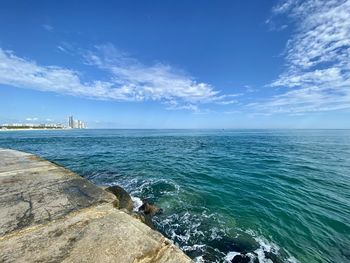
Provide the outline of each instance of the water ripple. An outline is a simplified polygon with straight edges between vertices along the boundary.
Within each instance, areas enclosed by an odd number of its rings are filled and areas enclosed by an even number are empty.
[[[164,213],[155,217],[155,223],[159,230],[170,238],[197,262],[227,262],[240,253],[260,262],[271,260],[275,262],[350,262],[350,130],[234,130],[230,131],[190,130],[86,130],[82,131],[50,131],[0,132],[0,147],[14,148],[34,153],[72,169],[93,182],[101,185],[118,184],[124,187],[135,197],[148,199],[164,209]]]

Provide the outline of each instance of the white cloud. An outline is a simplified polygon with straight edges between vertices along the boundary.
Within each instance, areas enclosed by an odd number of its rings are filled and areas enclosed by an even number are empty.
[[[270,84],[270,86],[275,87],[304,87],[312,85],[313,86],[317,86],[321,88],[324,87],[333,87],[331,88],[342,87],[344,84],[349,85],[349,80],[347,75],[342,73],[341,68],[337,67],[331,67],[324,69],[316,69],[312,71],[300,72],[295,73],[287,72],[281,75],[277,80]]]
[[[28,117],[27,116],[26,121],[36,121],[39,119],[36,117]]]
[[[166,109],[171,110],[190,110],[194,112],[200,112],[198,105],[189,103],[185,104],[179,104],[177,101],[173,100],[169,100],[171,101],[166,101],[165,104],[167,105]]]
[[[331,0],[327,1],[313,0],[304,1],[292,0],[288,0],[275,7],[272,12],[276,15],[287,15],[291,21],[295,24],[296,28],[295,32],[287,44],[285,52],[286,70],[274,81],[268,86],[286,88],[288,89],[265,103],[258,103],[252,104],[262,110],[267,110],[273,112],[303,112],[324,111],[344,109],[350,108],[350,0]]]
[[[103,97],[104,86],[108,86],[107,84],[100,82],[94,82],[89,84],[80,82],[79,73],[75,71],[54,66],[38,66],[35,62],[23,59],[16,56],[11,52],[0,49],[0,83],[3,84],[16,87],[32,89],[43,91],[50,91],[72,95],[83,95],[87,97],[94,97],[98,96]],[[102,92],[102,94],[98,94],[98,92]]]
[[[43,28],[48,31],[53,31],[54,28],[52,28],[54,27],[48,24],[45,24],[41,26],[43,27]]]
[[[59,45],[57,47],[58,51],[59,50],[66,53],[67,51],[63,46]]]
[[[64,41],[62,42],[58,45],[56,46],[59,51],[70,55],[75,55],[74,53],[74,49],[73,45],[72,45],[69,43]]]
[[[121,52],[111,45],[105,45],[103,46],[97,46],[95,52],[86,52],[85,57],[87,64],[93,65],[111,73],[113,82],[119,85],[126,87],[128,93],[133,96],[136,100],[164,100],[171,101],[176,100],[177,102],[182,101],[188,103],[214,103],[226,101],[226,98],[234,95],[219,95],[220,92],[214,89],[210,84],[198,82],[188,75],[173,68],[169,65],[159,63],[149,66],[147,66]]]
[[[106,72],[109,77],[106,81],[98,80],[94,80],[87,82],[82,80],[82,74],[77,71],[56,66],[42,66],[33,61],[16,56],[13,52],[4,50],[0,48],[0,84],[23,88],[54,92],[64,94],[102,100],[131,101],[158,101],[163,102],[176,101],[178,109],[185,109],[198,110],[198,104],[210,103],[228,104],[234,101],[227,99],[234,95],[222,95],[209,84],[198,82],[186,74],[173,69],[171,66],[158,63],[150,66],[145,65],[117,50],[111,45],[97,47],[94,51],[85,52],[84,56],[86,63]]]
[[[257,91],[257,89],[249,85],[245,85],[244,88],[245,88],[247,93],[252,93]]]
[[[277,5],[272,8],[272,12],[277,15],[279,14],[283,14],[289,11],[290,11],[291,8],[297,5],[300,1],[298,0],[284,0],[286,1],[281,1],[280,4]]]
[[[218,101],[217,104],[223,105],[227,105],[239,103],[238,102],[237,100],[226,100],[224,101]]]

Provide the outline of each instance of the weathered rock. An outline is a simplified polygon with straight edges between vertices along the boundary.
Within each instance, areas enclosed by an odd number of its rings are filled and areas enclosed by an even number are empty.
[[[275,254],[271,252],[264,251],[264,254],[266,259],[270,259],[273,263],[283,263],[283,260],[281,259]]]
[[[250,257],[247,257],[249,256],[242,254],[241,254],[234,256],[234,257],[231,261],[231,263],[249,263],[250,261]]]
[[[127,209],[130,213],[133,209],[133,202],[129,193],[125,191],[122,187],[115,185],[114,186],[110,186],[105,189],[105,190],[110,192],[114,194],[117,197],[118,201],[119,202],[115,202],[115,206],[117,203],[117,208],[122,209],[124,208]]]
[[[155,229],[155,227],[150,216],[143,213],[132,213],[132,216],[148,226],[152,229]]]
[[[142,205],[139,209],[139,211],[141,211],[147,215],[151,216],[152,217],[158,213],[161,212],[161,209],[156,206],[149,203],[147,202],[149,201],[143,200],[143,204]]]
[[[228,236],[223,236],[222,238],[209,241],[209,245],[213,247],[219,248],[222,251],[233,251],[241,253],[247,253],[252,252],[259,248],[259,244],[250,236],[244,232],[240,232],[238,236],[233,238]]]
[[[118,262],[122,263],[133,262],[191,262],[187,257],[159,233],[150,229],[142,223],[134,219],[127,214],[115,209],[111,204],[105,204],[81,210],[79,213],[73,213],[53,223],[45,225],[39,225],[8,235],[1,239],[0,244],[0,262]]]
[[[161,263],[188,263],[192,261],[168,240],[160,234],[126,213],[114,208],[112,203],[116,200],[114,195],[97,187],[75,174],[63,168],[29,154],[10,150],[0,150],[0,262],[78,262]]]
[[[36,224],[48,222],[64,216],[74,211],[102,203],[112,202],[116,199],[111,193],[104,191],[81,177],[62,167],[56,165],[30,154],[9,150],[0,150],[0,235],[25,228]]]

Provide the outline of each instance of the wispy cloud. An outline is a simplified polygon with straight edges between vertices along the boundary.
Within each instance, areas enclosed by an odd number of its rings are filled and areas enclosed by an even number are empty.
[[[194,112],[200,112],[198,105],[190,103],[180,103],[175,100],[167,100],[169,101],[165,101],[164,104],[167,105],[166,109],[171,110],[190,110]]]
[[[287,44],[285,52],[286,70],[274,81],[268,86],[285,88],[286,90],[265,103],[254,103],[253,106],[257,107],[261,110],[265,110],[273,112],[303,112],[324,111],[344,109],[350,108],[350,0],[331,0],[327,1],[311,0],[306,1],[292,0],[286,0],[272,9],[275,16],[287,16],[296,28],[295,32]]]
[[[33,89],[43,91],[49,91],[71,95],[91,97],[92,98],[105,98],[108,84],[102,82],[96,81],[89,83],[82,83],[80,80],[79,73],[73,70],[55,66],[41,66],[32,61],[17,57],[13,52],[0,49],[0,83],[6,85],[22,88]]]
[[[64,41],[62,42],[58,45],[56,46],[58,50],[59,51],[67,54],[74,55],[75,55],[73,44],[72,46],[70,43]]]
[[[120,85],[125,88],[125,94],[133,100],[143,101],[144,100],[165,100],[170,102],[175,101],[178,103],[184,102],[185,105],[203,103],[218,103],[229,102],[228,98],[235,95],[230,94],[226,95],[221,95],[219,91],[214,89],[210,84],[196,81],[193,77],[172,67],[172,66],[160,63],[148,66],[141,63],[135,59],[118,50],[112,45],[96,46],[94,51],[86,52],[84,56],[87,64],[96,66],[102,70],[108,71],[112,76],[113,83]]]
[[[59,50],[66,53],[67,51],[63,46],[59,45],[57,47],[58,51]]]
[[[54,27],[48,24],[43,24],[42,26],[45,30],[49,31],[53,31],[54,28],[52,28]]]
[[[169,65],[159,63],[149,66],[144,65],[137,60],[119,51],[111,45],[97,46],[94,50],[83,52],[85,63],[106,72],[107,80],[94,80],[87,82],[82,80],[82,73],[74,70],[56,66],[42,66],[33,61],[16,56],[12,51],[6,51],[0,48],[0,83],[11,86],[59,93],[101,100],[132,101],[158,101],[170,105],[175,109],[188,109],[196,111],[199,109],[198,105],[206,103],[227,104],[235,103],[230,97],[238,95],[230,94],[222,94],[212,86],[206,83],[198,82],[191,76],[175,69]]]
[[[38,121],[38,118],[36,117],[28,117],[27,116],[26,121]]]

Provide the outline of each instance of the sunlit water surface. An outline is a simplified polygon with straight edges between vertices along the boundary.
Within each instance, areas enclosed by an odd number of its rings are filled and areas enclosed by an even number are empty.
[[[228,131],[214,130],[62,130],[58,131],[14,131],[0,132],[0,147],[16,149],[33,153],[71,169],[98,185],[119,184],[129,191],[133,197],[146,198],[163,208],[164,212],[154,218],[157,228],[179,246],[197,262],[226,262],[239,252],[247,253],[256,262],[336,262],[350,262],[350,130],[232,130]]]

